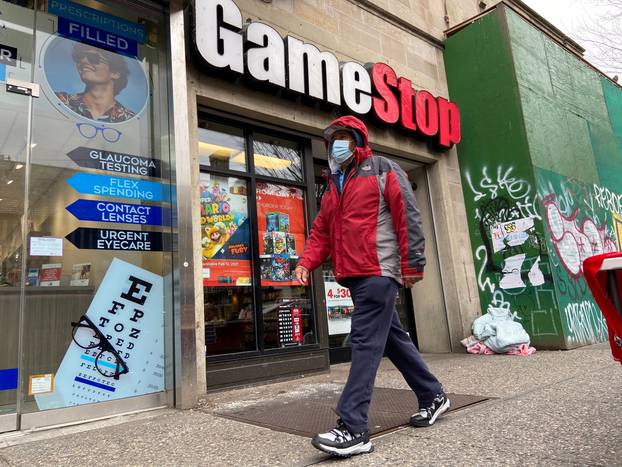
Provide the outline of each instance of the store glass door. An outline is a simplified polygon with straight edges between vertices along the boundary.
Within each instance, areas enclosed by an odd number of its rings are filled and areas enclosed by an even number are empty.
[[[0,347],[0,432],[17,429],[20,340],[20,311],[23,299],[23,224],[26,164],[29,150],[29,115],[31,99],[19,93],[10,92],[9,85],[12,81],[31,81],[34,21],[35,14],[32,6],[21,6],[13,2],[0,1]]]
[[[138,9],[129,2],[121,9],[103,1],[0,1],[0,432],[75,421],[165,404],[165,390],[173,385],[165,370],[170,367],[170,349],[164,346],[171,328],[172,290],[165,286],[171,275],[172,204],[169,167],[167,77],[165,17],[158,9]]]

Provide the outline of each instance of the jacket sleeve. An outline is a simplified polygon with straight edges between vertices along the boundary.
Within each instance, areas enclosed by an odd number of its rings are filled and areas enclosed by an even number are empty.
[[[330,213],[329,199],[330,193],[326,192],[323,197],[320,210],[313,224],[310,236],[306,244],[303,254],[298,263],[301,266],[310,271],[314,270],[322,264],[328,256],[330,252],[330,227],[329,223]]]
[[[391,169],[386,174],[386,181],[384,191],[384,197],[390,210],[393,224],[397,237],[401,259],[402,277],[422,275],[426,262],[424,254],[425,241],[422,229],[420,212],[416,206],[414,194],[406,174],[395,162],[391,161]]]

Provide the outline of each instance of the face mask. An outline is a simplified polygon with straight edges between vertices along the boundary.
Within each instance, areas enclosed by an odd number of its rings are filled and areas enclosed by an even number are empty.
[[[351,156],[353,152],[350,148],[350,140],[334,140],[331,146],[330,155],[336,162],[340,164],[344,162]]]

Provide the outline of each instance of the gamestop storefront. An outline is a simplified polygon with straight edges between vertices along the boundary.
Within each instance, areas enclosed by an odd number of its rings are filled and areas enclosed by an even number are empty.
[[[397,306],[403,324],[422,351],[450,352],[462,338],[470,304],[463,264],[470,260],[461,245],[469,243],[467,233],[455,228],[465,218],[463,201],[453,186],[460,187],[454,146],[460,142],[460,114],[457,105],[447,98],[440,41],[396,29],[395,41],[412,42],[431,60],[423,75],[420,70],[390,56],[365,49],[338,27],[330,34],[322,29],[348,18],[338,7],[317,8],[312,18],[304,18],[297,6],[244,0],[234,1],[200,0],[171,26],[186,35],[185,53],[173,58],[173,79],[186,86],[174,87],[176,117],[185,111],[188,116],[193,222],[194,286],[204,303],[197,303],[195,321],[202,324],[205,353],[208,389],[325,370],[330,363],[348,360],[351,302],[348,291],[335,282],[329,261],[314,273],[311,287],[301,287],[294,282],[292,272],[301,253],[326,186],[327,153],[321,138],[323,128],[338,115],[355,114],[368,124],[373,151],[395,159],[408,174],[416,194],[424,222],[427,263],[425,280],[413,290],[401,290]],[[391,27],[387,19],[383,24],[368,29],[371,35]],[[370,13],[352,6],[363,21]]]

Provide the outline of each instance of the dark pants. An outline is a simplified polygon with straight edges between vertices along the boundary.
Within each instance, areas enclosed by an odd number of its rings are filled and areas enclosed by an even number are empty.
[[[395,306],[395,301],[399,286],[395,280],[385,277],[346,278],[342,283],[350,289],[354,305],[351,326],[352,361],[348,379],[337,406],[337,412],[350,431],[356,433],[367,430],[368,414],[376,373],[384,352],[401,373],[418,398],[420,406],[431,405],[435,395],[442,390],[441,384],[430,372],[408,334],[402,328]]]

